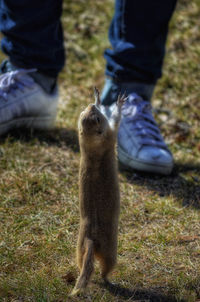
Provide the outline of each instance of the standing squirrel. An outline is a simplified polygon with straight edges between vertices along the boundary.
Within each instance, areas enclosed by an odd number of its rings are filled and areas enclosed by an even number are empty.
[[[118,220],[120,208],[120,200],[117,163],[116,159],[115,148],[117,137],[118,128],[121,116],[121,108],[125,100],[125,96],[118,96],[116,109],[109,120],[100,110],[100,103],[99,92],[95,87],[95,104],[89,104],[87,108],[80,114],[78,125],[80,150],[81,154],[79,176],[79,191],[80,213],[80,227],[77,246],[77,261],[80,271],[80,275],[72,292],[72,295],[76,295],[82,290],[86,288],[94,268],[94,258],[100,261],[101,275],[105,282],[108,281],[107,276],[115,265],[117,256],[117,248]]]

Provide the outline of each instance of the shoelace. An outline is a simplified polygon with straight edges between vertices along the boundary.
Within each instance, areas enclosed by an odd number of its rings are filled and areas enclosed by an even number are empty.
[[[33,79],[30,77],[25,76],[29,73],[34,72],[37,70],[35,69],[27,69],[29,70],[24,69],[20,69],[18,70],[12,71],[5,73],[0,76],[0,98],[1,98],[5,101],[7,101],[9,92],[15,96],[16,94],[16,90],[18,89],[22,91],[24,91],[24,88],[27,87],[33,87],[34,83],[35,83]]]
[[[157,125],[152,115],[152,108],[149,102],[143,100],[141,97],[134,93],[131,93],[127,101],[122,108],[122,113],[126,118],[126,123],[131,124],[130,129],[134,131],[134,135],[138,137],[141,146],[140,150],[144,146],[153,146],[161,148],[168,150],[164,142]]]

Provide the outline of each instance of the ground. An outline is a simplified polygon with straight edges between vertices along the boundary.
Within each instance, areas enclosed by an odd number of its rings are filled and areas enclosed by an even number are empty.
[[[119,172],[121,196],[121,209],[119,233],[118,264],[109,279],[115,284],[107,288],[103,286],[97,267],[86,293],[76,298],[68,298],[78,273],[75,261],[75,251],[79,222],[78,199],[78,172],[80,156],[77,135],[77,121],[80,111],[93,99],[92,88],[95,84],[100,90],[103,86],[105,61],[102,56],[104,49],[109,46],[107,38],[107,31],[113,10],[113,1],[109,0],[64,1],[63,22],[67,54],[67,65],[60,76],[61,96],[56,129],[49,132],[25,131],[15,131],[1,138],[0,143],[0,230],[0,302],[21,302],[106,301],[153,301],[168,302],[177,301],[194,302],[200,301],[200,194],[200,131],[199,127],[200,109],[200,93],[199,89],[200,73],[200,18],[200,0],[190,1],[180,0],[170,26],[170,32],[162,78],[158,83],[152,102],[155,109],[155,115],[164,136],[175,158],[175,167],[171,175],[166,177],[133,173]]]

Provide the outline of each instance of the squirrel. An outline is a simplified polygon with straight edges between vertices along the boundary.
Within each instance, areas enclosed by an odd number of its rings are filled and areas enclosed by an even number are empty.
[[[121,108],[126,99],[124,95],[118,97],[116,109],[111,116],[109,120],[101,111],[99,91],[94,87],[95,100],[95,104],[89,104],[85,110],[80,115],[78,123],[78,129],[80,150],[81,156],[79,174],[79,188],[80,226],[77,247],[77,263],[80,271],[80,275],[71,294],[72,296],[77,294],[85,289],[88,283],[94,268],[94,262],[95,258],[100,262],[101,276],[105,282],[109,282],[107,277],[116,264],[117,251],[118,222],[120,207],[120,199],[117,163],[115,150],[118,128],[121,116]]]

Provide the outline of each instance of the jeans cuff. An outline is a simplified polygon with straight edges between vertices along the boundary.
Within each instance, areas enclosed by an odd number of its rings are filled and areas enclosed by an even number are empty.
[[[102,91],[101,97],[101,101],[103,105],[109,105],[116,101],[119,94],[124,94],[128,95],[133,92],[138,94],[139,95],[145,100],[150,101],[155,87],[155,84],[151,84],[133,81],[131,82],[124,82],[113,80],[112,78],[106,77],[104,87]]]

